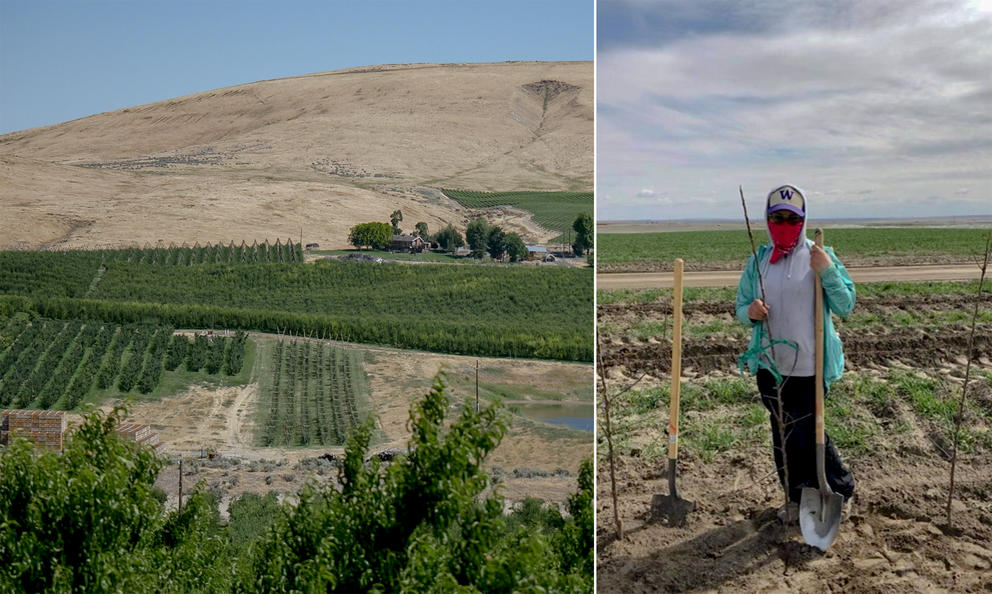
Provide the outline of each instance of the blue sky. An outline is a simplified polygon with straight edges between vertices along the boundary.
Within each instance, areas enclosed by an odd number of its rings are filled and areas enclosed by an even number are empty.
[[[840,0],[781,2],[769,0],[701,0],[697,1],[601,0],[598,4],[597,107],[597,199],[599,220],[715,218],[742,218],[737,187],[743,184],[751,212],[759,212],[767,191],[785,183],[797,184],[808,192],[810,215],[833,218],[992,215],[992,3],[988,0]]]
[[[112,110],[248,82],[365,65],[426,62],[494,62],[510,60],[593,60],[593,0],[412,1],[390,0],[339,1],[173,0],[166,2],[89,0],[0,0],[0,134],[45,125]]]

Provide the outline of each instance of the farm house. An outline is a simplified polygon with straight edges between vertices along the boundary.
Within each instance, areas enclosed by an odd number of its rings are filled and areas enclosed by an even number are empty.
[[[542,246],[527,245],[526,248],[528,252],[528,260],[549,261],[554,261],[555,257],[550,253],[546,247]]]
[[[391,240],[389,247],[389,251],[401,251],[413,253],[419,253],[423,251],[426,245],[423,239],[418,236],[398,235],[394,235]]]

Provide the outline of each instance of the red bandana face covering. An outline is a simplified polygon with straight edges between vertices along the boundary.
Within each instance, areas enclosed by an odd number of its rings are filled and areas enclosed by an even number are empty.
[[[783,256],[787,255],[798,243],[803,226],[802,220],[794,224],[769,222],[768,227],[772,240],[774,248],[769,261],[774,264]]]

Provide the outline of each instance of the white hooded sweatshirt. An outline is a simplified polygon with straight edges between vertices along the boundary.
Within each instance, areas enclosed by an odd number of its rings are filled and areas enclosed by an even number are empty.
[[[774,264],[770,263],[771,251],[762,260],[759,267],[763,281],[768,313],[768,323],[772,339],[790,341],[798,345],[798,350],[784,344],[776,344],[774,348],[774,359],[779,372],[784,376],[815,376],[815,357],[814,353],[815,337],[814,321],[815,301],[815,273],[810,266],[810,252],[809,243],[806,239],[806,219],[804,219],[798,243],[789,254],[782,257]],[[808,201],[804,196],[806,214],[808,218]]]

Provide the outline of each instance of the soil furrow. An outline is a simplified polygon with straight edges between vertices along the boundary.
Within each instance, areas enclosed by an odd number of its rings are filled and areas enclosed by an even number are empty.
[[[945,328],[925,330],[917,328],[896,329],[882,334],[867,334],[855,332],[841,332],[848,368],[886,365],[893,361],[933,368],[944,362],[955,362],[966,357],[970,330],[962,324]],[[671,341],[665,340],[652,342],[632,343],[622,339],[606,337],[601,343],[603,365],[607,369],[620,366],[635,372],[668,373],[671,368]],[[718,370],[736,370],[738,356],[747,349],[747,339],[712,336],[703,338],[689,338],[684,340],[682,349],[683,367],[696,373],[706,373]],[[983,324],[976,327],[975,354],[978,358],[992,358],[992,324]]]

